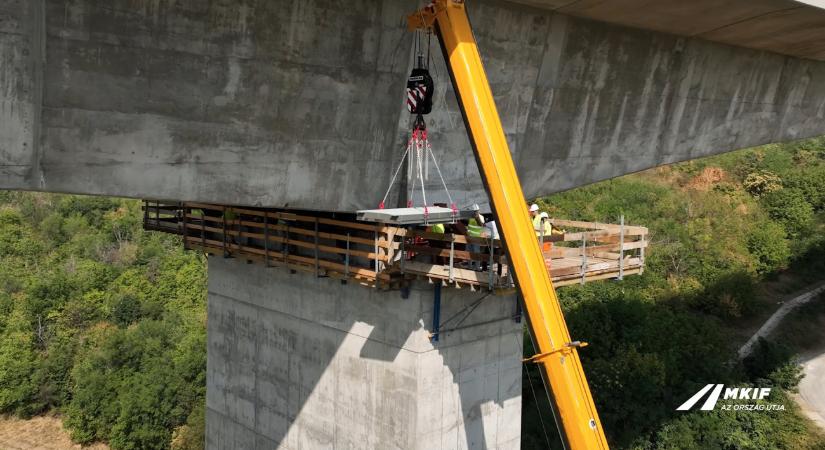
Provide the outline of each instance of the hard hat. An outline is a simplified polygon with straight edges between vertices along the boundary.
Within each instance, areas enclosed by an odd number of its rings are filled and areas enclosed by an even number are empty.
[[[529,209],[530,212],[535,212],[539,211],[540,208],[539,207],[537,204],[532,204]]]
[[[480,206],[477,204],[473,204],[470,209],[473,211],[480,211]]]

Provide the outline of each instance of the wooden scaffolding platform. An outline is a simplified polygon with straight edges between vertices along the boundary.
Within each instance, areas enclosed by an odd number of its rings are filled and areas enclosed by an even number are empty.
[[[418,226],[400,227],[357,221],[354,215],[237,207],[196,203],[144,201],[144,229],[182,235],[185,248],[219,256],[236,258],[273,267],[281,267],[294,272],[305,272],[318,277],[333,277],[387,289],[400,288],[413,279],[420,278],[459,288],[499,290],[512,290],[514,285],[500,241],[449,233],[441,234],[431,233]],[[643,272],[648,230],[643,227],[553,219],[553,228],[566,229],[564,234],[540,239],[547,267],[556,287],[607,279],[618,279]]]

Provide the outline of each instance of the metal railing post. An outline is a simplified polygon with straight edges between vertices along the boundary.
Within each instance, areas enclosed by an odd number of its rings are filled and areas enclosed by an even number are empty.
[[[188,216],[185,204],[181,203],[182,221],[182,230],[181,230],[183,237],[184,245],[184,249],[189,249],[188,241],[187,237],[188,237]]]
[[[400,260],[400,271],[403,275],[404,271],[405,260],[404,247],[405,249],[406,232],[401,237],[400,246],[399,244]]]
[[[450,238],[450,245],[449,268],[449,281],[454,283],[454,261],[455,239],[455,235],[451,233]]]
[[[374,232],[374,241],[375,267],[376,279],[378,274],[381,270],[379,256],[378,233],[377,228]]]
[[[583,285],[585,284],[586,276],[587,261],[587,257],[586,250],[587,252],[586,236],[586,232],[582,232],[582,258],[581,275],[581,279],[580,283]]]
[[[620,238],[619,261],[619,273],[618,280],[623,280],[624,270],[624,238],[625,230],[624,226],[625,216],[622,214],[620,218]]]
[[[144,200],[144,228],[147,228],[149,225],[149,204],[150,204],[148,200]]]
[[[440,327],[441,298],[441,290],[442,286],[440,282],[439,282],[434,285],[433,324],[433,330],[431,339],[434,343],[439,341]]]
[[[345,274],[346,278],[349,278],[350,270],[350,234],[348,231],[347,234],[346,246],[345,261]]]
[[[201,207],[201,241],[202,251],[207,252],[206,250],[205,241],[205,228],[206,224],[205,217],[205,212]]]
[[[314,226],[314,252],[315,270],[315,274],[316,278],[320,276],[319,257],[319,222],[318,217],[315,217]]]
[[[543,256],[544,248],[544,231],[545,219],[543,218],[541,219],[540,220],[540,231],[539,229],[540,235],[540,239],[539,241],[542,254]]]
[[[265,265],[268,269],[270,267],[269,244],[269,229],[268,212],[264,210],[264,236],[265,258]]]
[[[289,246],[290,236],[289,225],[285,221],[285,236],[283,244],[283,251],[284,267],[289,273],[293,273],[291,268],[289,266],[289,259],[290,255]]]
[[[489,277],[489,289],[492,290],[494,289],[494,240],[492,236],[490,236],[489,241],[489,263],[488,267]]]
[[[228,258],[229,255],[227,251],[227,229],[226,208],[224,205],[222,208],[222,230],[223,230],[222,234],[223,240],[222,239],[223,246],[223,250],[224,258]]]
[[[641,238],[641,242],[642,244],[640,250],[640,261],[641,265],[639,275],[640,273],[640,275],[644,273],[645,263],[645,249],[646,235],[642,233]]]

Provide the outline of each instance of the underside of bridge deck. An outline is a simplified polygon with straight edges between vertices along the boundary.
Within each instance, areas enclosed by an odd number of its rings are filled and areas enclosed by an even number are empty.
[[[402,26],[410,2],[399,0],[340,2],[294,0],[217,2],[172,1],[0,0],[0,188],[20,189],[338,211],[376,208],[401,155],[411,123],[403,104],[405,80],[412,61],[413,38]],[[822,15],[819,9],[784,0],[704,2],[572,2],[558,10],[491,0],[475,0],[469,9],[496,100],[527,196],[542,195],[659,165],[761,144],[825,134],[825,63],[798,56],[817,56],[818,34],[798,41],[811,51],[801,55],[770,46],[811,31]],[[428,119],[435,154],[459,206],[483,202],[485,197],[443,61],[433,58],[436,92],[435,111]],[[690,17],[705,15],[702,28],[689,28]],[[720,35],[737,30],[735,40]],[[539,7],[552,1],[533,0]]]

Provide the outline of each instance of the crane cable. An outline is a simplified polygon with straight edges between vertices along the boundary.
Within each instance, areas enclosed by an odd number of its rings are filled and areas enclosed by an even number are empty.
[[[406,105],[409,112],[416,115],[411,136],[407,143],[406,149],[393,175],[387,190],[382,200],[379,204],[379,209],[385,209],[387,200],[397,179],[401,169],[406,161],[408,168],[407,173],[408,183],[412,181],[412,186],[407,204],[409,208],[414,206],[416,184],[420,181],[425,223],[427,222],[429,212],[426,194],[426,182],[429,178],[429,162],[431,158],[452,209],[454,218],[458,216],[458,211],[439,166],[429,141],[426,123],[423,116],[431,112],[434,93],[434,83],[428,70],[431,59],[431,48],[432,34],[431,30],[427,30],[427,54],[425,59],[421,40],[421,31],[417,29],[414,45],[414,51],[416,63],[408,80]]]

